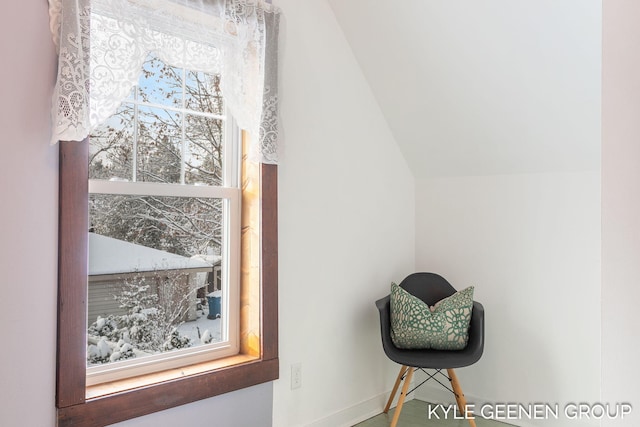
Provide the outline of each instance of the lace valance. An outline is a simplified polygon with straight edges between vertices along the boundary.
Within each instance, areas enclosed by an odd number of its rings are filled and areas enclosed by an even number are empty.
[[[222,75],[221,90],[230,111],[240,127],[248,131],[252,142],[251,157],[264,163],[277,164],[277,46],[279,9],[261,0],[49,0],[51,30],[60,56],[52,109],[53,125],[52,143],[62,140],[81,141],[113,114],[137,82],[145,59],[151,51],[172,66]]]

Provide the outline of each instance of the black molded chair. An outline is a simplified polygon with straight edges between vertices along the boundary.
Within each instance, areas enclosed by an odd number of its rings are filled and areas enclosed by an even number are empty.
[[[383,412],[388,412],[400,384],[404,381],[393,418],[390,427],[396,426],[406,396],[427,381],[433,379],[454,393],[459,411],[467,417],[472,427],[476,426],[475,421],[466,411],[466,401],[454,369],[471,365],[481,358],[484,346],[484,307],[478,302],[474,301],[467,345],[463,350],[454,351],[448,350],[408,350],[395,347],[391,338],[390,305],[390,295],[375,302],[379,311],[382,341],[385,353],[393,361],[402,365],[388,401]],[[444,278],[434,273],[421,272],[409,275],[398,285],[410,293],[432,306],[438,301],[455,293],[456,289]],[[408,393],[409,384],[416,369],[423,371],[427,369],[435,369],[435,374],[426,373],[429,377]],[[438,380],[437,374],[444,376],[451,384],[451,388]],[[446,369],[447,375],[441,372]]]

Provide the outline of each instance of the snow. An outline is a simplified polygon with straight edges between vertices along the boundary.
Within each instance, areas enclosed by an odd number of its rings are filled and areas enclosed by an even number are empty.
[[[166,270],[175,269],[209,269],[220,260],[212,256],[195,256],[190,258],[113,238],[89,232],[89,275],[104,275],[121,273],[153,271],[160,269]]]
[[[212,319],[207,318],[208,312],[206,308],[197,310],[197,319],[193,321],[189,321],[182,324],[177,329],[181,337],[187,337],[191,339],[191,348],[212,343],[220,342],[222,338],[220,318]],[[114,362],[124,358],[134,357],[140,358],[154,354],[134,348],[133,346],[124,340],[121,340],[117,343],[108,341],[105,337],[101,337],[97,343],[89,345],[87,349],[88,356],[90,361],[88,366],[93,366],[97,359],[103,359],[108,357],[110,362]],[[98,321],[102,320],[104,325],[105,320],[101,318]]]
[[[97,353],[100,357],[104,357],[108,356],[111,351],[111,350],[105,338],[102,338],[98,343],[96,347]]]
[[[208,342],[218,342],[222,340],[221,327],[221,318],[211,319],[206,318],[208,313],[206,309],[202,310],[198,310],[197,315],[198,316],[196,320],[186,322],[179,326],[178,330],[182,336],[187,336],[191,338],[193,347],[204,344],[204,334],[208,333],[212,339]],[[198,336],[198,328],[200,332]]]

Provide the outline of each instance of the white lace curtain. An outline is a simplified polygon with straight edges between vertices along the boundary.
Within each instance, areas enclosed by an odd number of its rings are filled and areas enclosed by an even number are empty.
[[[52,144],[62,140],[81,141],[115,112],[137,82],[147,55],[152,51],[165,62],[174,66],[210,73],[222,73],[221,90],[228,108],[240,127],[248,131],[252,142],[251,157],[264,163],[277,164],[277,46],[279,10],[263,0],[49,0],[51,29],[59,54],[58,73],[52,108],[53,126]]]

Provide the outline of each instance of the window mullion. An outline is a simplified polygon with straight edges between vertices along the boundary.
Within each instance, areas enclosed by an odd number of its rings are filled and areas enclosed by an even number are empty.
[[[183,109],[174,107],[167,105],[149,102],[135,101],[135,100],[131,101],[138,105],[142,105],[147,107],[158,108],[163,109],[168,111],[179,112],[183,111]],[[205,112],[200,111],[190,110],[190,114],[197,116],[211,118],[211,119],[226,120],[228,116],[224,114],[222,115]]]
[[[240,179],[240,162],[242,154],[240,139],[240,132],[234,119],[230,118],[224,122],[224,136],[222,141],[223,177],[224,186],[235,187],[239,187]]]
[[[99,180],[89,180],[89,193],[96,194],[146,195],[153,196],[187,197],[218,198],[228,199],[236,197],[239,188],[233,187],[203,186],[144,182],[107,181]]]
[[[132,145],[133,143],[132,164],[132,178],[133,182],[137,182],[137,169],[138,161],[137,163],[138,145],[139,124],[138,109],[138,87],[137,84],[134,88],[134,129],[133,138]]]
[[[187,148],[186,139],[186,76],[186,72],[185,68],[181,68],[182,78],[182,83],[181,116],[181,152],[180,183],[183,184],[185,183],[185,176]]]

